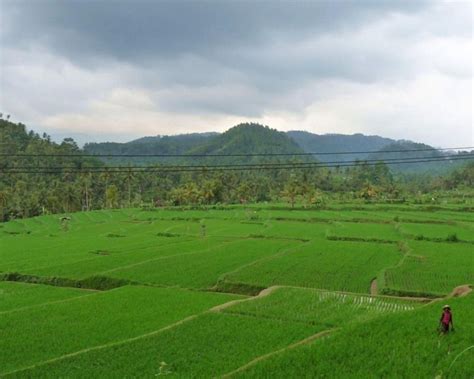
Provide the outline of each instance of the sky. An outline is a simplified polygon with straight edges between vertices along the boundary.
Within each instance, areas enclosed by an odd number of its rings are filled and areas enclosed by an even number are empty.
[[[439,147],[474,146],[472,81],[473,67],[473,6],[471,1],[390,1],[386,0],[322,1],[241,1],[45,0],[0,0],[0,111],[38,132],[46,132],[57,138],[72,136],[79,141],[126,141],[143,136],[215,131],[221,132],[241,122],[258,122],[280,130],[305,130],[315,133],[360,133],[423,142]]]

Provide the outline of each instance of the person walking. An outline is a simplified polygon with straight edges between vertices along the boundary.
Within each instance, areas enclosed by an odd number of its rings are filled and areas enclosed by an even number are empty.
[[[440,330],[443,334],[447,334],[450,330],[454,332],[453,319],[451,309],[449,305],[444,305],[443,310],[440,320]]]

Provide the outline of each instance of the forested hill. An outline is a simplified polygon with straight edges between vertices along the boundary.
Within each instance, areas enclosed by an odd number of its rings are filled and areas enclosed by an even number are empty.
[[[189,154],[223,155],[234,154],[232,155],[263,154],[279,154],[304,153],[303,149],[285,133],[257,124],[247,123],[249,124],[240,124],[215,137],[210,139],[205,143],[190,150]],[[256,162],[281,160],[287,158],[281,157],[264,157],[254,156],[252,157],[237,157],[219,158],[219,162],[227,162],[231,163],[236,161],[243,162]]]
[[[301,131],[281,132],[258,124],[244,123],[233,127],[224,133],[197,133],[172,136],[163,136],[145,137],[126,143],[89,143],[84,146],[84,152],[91,154],[117,154],[121,155],[132,154],[234,154],[287,153],[315,152],[376,151],[396,141],[391,139],[375,136],[366,136],[362,134],[347,135],[335,134],[319,135]],[[181,162],[190,160],[171,158],[115,158],[105,160],[123,163],[141,164],[146,163]],[[362,160],[367,158],[366,154],[343,155],[317,155],[313,157],[322,162],[338,160]],[[232,162],[256,161],[256,158],[233,157]],[[213,163],[217,160],[212,158],[205,161]],[[303,158],[299,156],[298,160],[307,160],[312,158]],[[272,157],[273,162],[278,158]],[[259,161],[263,161],[260,156]]]
[[[390,164],[391,171],[397,171],[407,173],[412,173],[429,172],[438,174],[442,174],[464,165],[465,161],[458,161],[448,158],[452,157],[456,159],[467,152],[444,151],[438,150],[430,146],[425,144],[402,140],[394,142],[385,146],[377,153],[371,155],[366,159],[377,160],[383,160],[389,162],[395,160],[404,159],[410,162],[405,164]],[[414,163],[414,161],[422,159],[424,163]],[[440,158],[446,158],[442,161],[439,161]],[[435,160],[430,162],[431,159]]]
[[[302,131],[281,132],[262,125],[251,123],[244,123],[233,127],[223,133],[198,133],[169,136],[146,137],[126,143],[91,143],[85,145],[84,152],[92,154],[145,154],[149,155],[158,154],[169,155],[178,154],[227,155],[266,154],[317,153],[312,156],[277,157],[273,156],[261,157],[247,157],[243,156],[198,158],[162,157],[123,157],[102,159],[107,163],[143,165],[162,163],[194,163],[199,164],[272,162],[285,160],[302,161],[317,160],[321,162],[348,162],[370,160],[382,160],[388,163],[393,159],[406,158],[420,159],[446,157],[454,152],[445,153],[425,144],[402,140],[395,140],[378,136],[330,134],[320,135]],[[447,159],[444,161],[390,165],[393,172],[414,173],[426,172],[434,174],[443,173],[464,163]],[[347,152],[360,152],[356,154],[347,154]],[[416,153],[409,150],[423,150]],[[398,152],[389,153],[394,150]]]
[[[201,154],[212,155],[241,154],[303,153],[303,149],[285,133],[258,124],[244,123],[233,127],[221,134],[215,133],[198,133],[173,136],[153,137],[146,137],[126,143],[92,143],[84,145],[84,151],[90,154],[165,154]],[[176,162],[197,163],[243,163],[267,160],[275,161],[279,158],[245,157],[213,158],[199,159],[195,158],[181,159],[171,157],[172,158],[122,158],[106,159],[110,161],[132,163],[172,163]]]
[[[330,134],[320,135],[311,133],[304,131],[290,131],[286,134],[293,139],[305,152],[312,152],[327,153],[357,151],[363,152],[368,151],[377,151],[390,144],[396,142],[395,140],[378,136],[368,136],[361,134],[346,135],[340,134]],[[362,154],[320,155],[316,154],[315,156],[319,161],[324,162],[339,160],[361,160],[367,158],[367,154]]]
[[[11,218],[32,216],[47,212],[53,213],[81,209],[80,198],[84,188],[91,186],[91,179],[83,176],[64,173],[58,167],[77,169],[83,167],[100,167],[104,164],[96,159],[81,156],[81,151],[73,139],[66,139],[60,144],[53,142],[47,134],[41,136],[33,131],[27,131],[26,126],[20,123],[16,124],[5,120],[0,119],[0,222]],[[14,154],[48,155],[50,156],[26,157],[19,157]],[[72,155],[66,158],[54,155]],[[53,174],[45,174],[41,171],[55,172]]]
[[[62,143],[54,143],[47,134],[40,135],[32,130],[28,131],[25,125],[21,123],[16,124],[0,118],[0,154],[4,155],[11,154],[35,154],[48,155],[73,155],[67,161],[68,166],[77,168],[85,165],[95,167],[103,164],[95,158],[89,158],[80,156],[83,152],[72,138],[65,138]],[[28,167],[36,168],[41,167],[52,168],[65,163],[64,159],[60,157],[40,157],[33,159],[30,157],[3,157],[0,161],[0,168],[10,168]]]
[[[218,133],[192,133],[173,136],[161,136],[145,137],[125,143],[116,143],[112,142],[98,143],[89,143],[84,146],[84,152],[90,154],[116,154],[120,155],[135,154],[141,154],[145,155],[160,154],[168,155],[173,154],[185,154],[190,150],[205,143],[209,140],[218,135]],[[170,159],[148,158],[137,158],[122,158],[106,159],[107,162],[143,164],[147,164],[163,162],[170,162]]]
[[[90,154],[182,154],[195,147],[205,143],[219,133],[192,133],[173,136],[163,136],[145,137],[125,143],[106,142],[104,143],[87,143],[84,147],[84,151]]]
[[[377,151],[397,141],[392,139],[375,136],[368,136],[361,134],[348,135],[336,134],[319,135],[303,131],[292,131],[284,133],[258,124],[240,124],[223,133],[196,133],[171,136],[157,136],[145,137],[125,143],[115,143],[111,142],[99,143],[89,143],[84,146],[84,151],[91,154],[189,154],[193,153],[214,154],[278,153],[312,152]],[[346,160],[365,159],[368,155],[359,154],[355,155],[314,155],[318,160],[324,162],[334,160]]]
[[[132,145],[147,144],[168,142],[185,145],[188,144],[200,143],[220,134],[216,132],[207,132],[203,133],[193,133],[168,136],[166,135],[148,136],[139,138],[131,141],[127,144]]]

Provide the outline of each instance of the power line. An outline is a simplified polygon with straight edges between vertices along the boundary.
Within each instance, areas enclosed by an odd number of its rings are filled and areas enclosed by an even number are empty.
[[[400,162],[414,160],[414,159],[422,161],[434,159],[438,159],[441,161],[457,160],[461,159],[474,158],[474,153],[472,153],[454,156],[449,156],[410,158],[394,158],[372,159],[356,161],[352,160],[344,160],[321,162],[267,162],[251,164],[233,164],[211,165],[174,165],[152,166],[100,166],[94,167],[54,166],[27,166],[5,167],[2,169],[17,170],[23,169],[40,170],[38,169],[53,170],[69,169],[78,170],[90,169],[93,170],[125,170],[129,171],[133,169],[168,168],[189,168],[202,169],[228,167],[232,167],[273,166],[278,165],[279,167],[283,166],[306,165],[315,165],[332,164],[336,165],[349,163],[353,163],[356,165],[360,165],[374,162],[377,163],[382,163],[393,162],[393,164]]]
[[[291,165],[286,164],[284,165],[280,164],[268,165],[264,166],[260,165],[250,165],[243,167],[234,165],[230,167],[221,167],[195,166],[181,166],[179,169],[174,166],[147,167],[138,169],[131,167],[125,170],[124,169],[112,170],[106,168],[102,168],[98,170],[86,170],[80,169],[65,171],[38,170],[8,171],[0,171],[0,174],[8,175],[17,174],[74,174],[97,173],[117,174],[118,173],[128,174],[133,173],[168,173],[191,172],[203,173],[210,172],[239,171],[268,170],[307,169],[328,168],[351,167],[361,166],[359,163],[328,164],[324,163],[320,164],[316,163],[309,164],[303,163],[296,163]],[[388,165],[425,163],[430,162],[443,162],[469,160],[474,159],[474,157],[461,157],[449,159],[444,158],[422,159],[417,159],[385,163]],[[372,166],[376,166],[379,162],[370,162],[365,165]]]
[[[440,151],[457,150],[465,150],[474,149],[474,146],[468,146],[466,147],[429,148],[417,149],[396,150],[376,151],[362,151],[320,152],[288,153],[252,153],[246,154],[242,153],[234,154],[111,154],[57,154],[8,154],[4,153],[0,154],[0,157],[26,157],[30,158],[39,157],[60,157],[64,158],[97,157],[135,157],[139,158],[154,157],[159,157],[163,158],[170,157],[194,158],[203,157],[246,157],[269,156],[302,156],[325,155],[339,155],[372,154],[407,153],[406,152]]]

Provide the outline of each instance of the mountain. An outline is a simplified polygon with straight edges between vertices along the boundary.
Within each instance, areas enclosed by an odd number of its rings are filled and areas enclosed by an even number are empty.
[[[101,158],[104,162],[118,164],[146,165],[159,163],[174,164],[218,164],[270,162],[294,160],[301,161],[311,161],[315,159],[321,162],[350,162],[368,160],[382,160],[388,163],[393,159],[406,158],[433,158],[448,157],[448,155],[428,145],[404,140],[395,140],[378,136],[358,134],[349,135],[335,134],[320,135],[302,131],[281,132],[255,123],[242,123],[231,128],[223,133],[196,133],[171,136],[155,136],[145,137],[125,143],[89,143],[84,146],[84,152],[91,154],[113,154],[124,155],[137,154],[150,155],[157,154],[170,155],[177,154],[181,155],[192,154],[200,155],[251,154],[266,154],[317,153],[312,156],[287,157],[283,156],[221,157],[128,157]],[[395,172],[416,173],[420,172],[441,173],[459,166],[462,162],[451,161],[447,158],[442,162],[424,162],[409,164],[397,164],[389,166]],[[355,154],[343,154],[349,152],[359,152]],[[393,149],[400,152],[390,153]],[[409,150],[424,150],[415,152]]]
[[[465,161],[450,160],[449,157],[456,157],[457,153],[453,152],[445,153],[431,146],[406,140],[395,140],[378,136],[368,136],[361,134],[346,135],[334,134],[319,135],[303,131],[290,131],[286,133],[306,152],[313,152],[324,153],[313,155],[316,159],[322,162],[366,160],[371,161],[381,160],[388,164],[391,170],[395,172],[406,173],[422,173],[441,174],[463,165]],[[410,158],[414,160],[425,159],[427,160],[445,158],[444,161],[423,162],[406,164],[390,164],[395,159],[401,158],[405,159]],[[343,152],[348,151],[361,152],[358,154],[333,154],[333,152]]]
[[[208,155],[237,154],[302,153],[303,149],[285,133],[258,124],[244,123],[233,127],[221,134],[215,133],[197,133],[172,136],[162,136],[146,137],[125,143],[89,143],[84,146],[84,152],[91,154],[116,154],[120,155],[135,154],[204,154]],[[154,157],[150,158],[144,157],[116,157],[112,158],[103,158],[104,162],[120,164],[128,163],[133,164],[170,163],[232,163],[243,163],[281,160],[281,157],[252,157],[202,158]]]
[[[134,144],[146,144],[157,143],[162,144],[167,142],[184,143],[200,143],[210,138],[218,135],[220,133],[214,132],[207,132],[203,133],[193,133],[185,134],[170,136],[159,136],[161,135],[153,136],[147,136],[126,143],[130,145]]]
[[[331,154],[334,152],[360,151],[378,151],[388,145],[396,142],[395,140],[376,136],[368,136],[361,134],[346,135],[340,134],[330,134],[320,135],[311,133],[304,131],[290,131],[286,133],[306,152],[332,153],[330,154],[314,154],[315,158],[321,162],[342,161],[353,161],[357,159],[361,160],[367,158],[367,154]]]
[[[173,136],[157,136],[145,137],[125,143],[116,143],[112,142],[98,143],[88,143],[84,145],[84,152],[88,154],[112,154],[117,155],[140,154],[146,155],[159,154],[169,155],[172,154],[184,154],[191,149],[197,146],[200,146],[216,136],[219,133],[192,133]],[[150,158],[144,157],[139,157],[129,158],[125,157],[123,158],[108,158],[103,160],[107,162],[139,164],[147,164],[163,162],[170,162],[170,158],[166,158],[154,157]]]
[[[400,140],[384,146],[378,153],[372,154],[366,159],[377,160],[383,160],[387,163],[397,159],[405,159],[408,161],[415,161],[420,159],[429,160],[425,162],[400,164],[390,164],[390,168],[394,171],[409,173],[429,172],[439,174],[450,170],[461,165],[466,162],[460,161],[453,161],[448,158],[458,155],[452,152],[445,153],[430,146],[422,143],[417,143],[410,141]],[[437,161],[428,161],[432,159],[437,159]],[[445,161],[438,160],[445,158]]]
[[[287,134],[268,127],[252,123],[243,123],[231,128],[225,132],[210,139],[202,145],[190,150],[189,154],[223,155],[228,154],[279,154],[304,153],[304,150],[292,139]],[[257,162],[282,160],[282,157],[261,157],[237,157],[219,158],[219,162]]]

